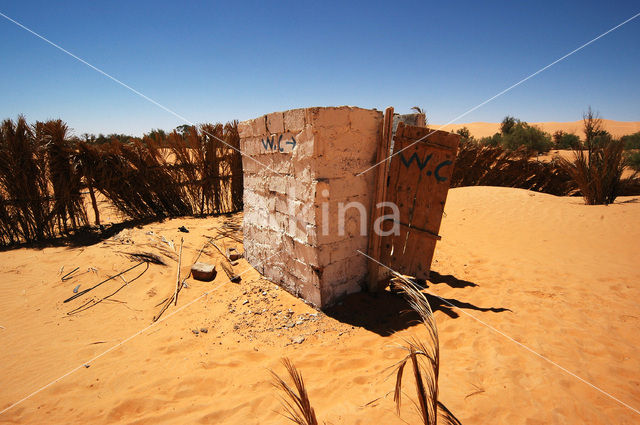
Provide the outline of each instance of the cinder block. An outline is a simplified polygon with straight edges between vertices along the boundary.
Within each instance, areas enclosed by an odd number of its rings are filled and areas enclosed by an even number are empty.
[[[267,135],[266,122],[266,116],[262,116],[257,118],[250,121],[252,129],[253,136],[256,137],[263,137]]]
[[[305,109],[293,109],[295,110],[284,111],[284,125],[285,131],[296,133],[300,132],[304,129],[305,125]]]
[[[270,178],[268,183],[268,187],[269,191],[277,193],[272,196],[285,195],[287,191],[288,181],[287,176],[274,175]]]
[[[268,134],[280,134],[284,133],[284,114],[281,112],[275,112],[266,115],[266,126]]]
[[[241,142],[244,139],[249,138],[254,136],[253,132],[252,127],[251,121],[243,121],[238,123],[238,129],[239,137],[241,138]]]

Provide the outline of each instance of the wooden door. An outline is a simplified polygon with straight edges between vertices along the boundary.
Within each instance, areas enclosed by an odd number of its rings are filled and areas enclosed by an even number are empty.
[[[399,233],[381,237],[381,246],[380,261],[397,272],[421,279],[428,279],[436,242],[440,240],[439,231],[460,137],[459,135],[442,131],[434,131],[428,128],[411,126],[399,123],[394,139],[394,152],[400,152],[391,158],[386,191],[386,200],[398,206],[400,216]],[[384,229],[389,230],[392,224],[387,220]]]

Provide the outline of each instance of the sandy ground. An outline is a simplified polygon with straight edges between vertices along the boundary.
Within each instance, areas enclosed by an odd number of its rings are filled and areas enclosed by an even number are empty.
[[[139,424],[176,423],[285,423],[276,390],[271,386],[270,368],[283,375],[280,357],[290,357],[303,373],[319,419],[332,424],[419,423],[410,402],[405,400],[401,419],[393,412],[391,366],[404,355],[397,347],[404,338],[425,336],[424,328],[414,323],[415,316],[397,314],[408,307],[395,294],[355,295],[324,315],[264,280],[241,259],[237,272],[247,269],[240,284],[229,283],[221,271],[211,284],[188,279],[177,306],[171,306],[157,325],[149,327],[161,301],[174,291],[177,262],[159,236],[178,244],[184,235],[184,273],[208,236],[215,236],[224,222],[239,223],[240,216],[229,217],[177,219],[124,230],[101,244],[79,247],[24,248],[0,253],[0,346],[0,411],[58,378],[56,382],[0,415],[0,423]],[[509,188],[469,187],[450,191],[428,291],[458,306],[453,309],[439,298],[431,297],[440,332],[442,362],[440,380],[441,400],[466,424],[498,423],[519,424],[636,424],[640,415],[619,402],[640,410],[640,308],[637,301],[640,297],[640,198],[622,198],[611,206],[584,206],[579,198],[563,198]],[[70,317],[66,312],[115,291],[124,281],[111,281],[75,301],[63,303],[78,284],[82,290],[136,263],[119,252],[148,251],[165,254],[166,266],[152,264],[139,278],[143,265],[123,275],[129,283],[110,300]],[[492,327],[589,382],[581,381],[485,325]],[[206,248],[199,259],[214,262],[220,260],[214,249]],[[62,282],[60,276],[80,266],[75,278]],[[413,390],[408,379],[405,389],[410,396]],[[589,383],[621,401],[616,402]],[[236,244],[230,239],[223,239],[227,247]],[[191,232],[178,233],[181,224]]]
[[[465,126],[469,129],[471,134],[477,138],[492,136],[495,133],[500,131],[500,123],[474,122],[470,123],[445,125],[442,129],[448,131],[454,131]],[[551,134],[559,130],[578,135],[583,139],[583,122],[581,120],[572,122],[546,122],[530,123]],[[619,137],[640,131],[640,121],[636,121],[628,122],[603,119],[603,123],[604,129],[608,131],[615,137]],[[433,128],[440,128],[439,124],[428,124]]]

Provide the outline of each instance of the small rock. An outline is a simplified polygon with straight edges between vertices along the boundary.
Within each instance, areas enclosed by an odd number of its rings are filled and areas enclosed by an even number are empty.
[[[305,338],[301,336],[292,339],[292,343],[296,344],[300,344],[304,342],[305,340]]]
[[[249,302],[246,298],[245,300],[243,300],[242,304],[244,305],[248,303]]]
[[[303,320],[298,320],[294,323],[297,325],[300,325],[304,323]]]
[[[189,233],[189,231],[185,226],[181,226],[177,229],[181,232],[185,233]]]
[[[206,328],[200,328],[200,332],[202,333],[206,333],[204,334],[208,333],[208,329]]]
[[[234,248],[227,248],[227,258],[231,261],[235,261],[242,257],[241,256],[238,251]]]
[[[78,291],[81,285],[79,284],[73,289],[73,293],[78,293]]]
[[[83,365],[85,368],[89,368],[90,366],[90,364],[85,364]]]
[[[269,294],[265,291],[263,291],[262,294],[264,296],[265,296]]]
[[[204,281],[210,281],[214,279],[216,275],[215,265],[210,264],[201,262],[196,262],[198,263],[193,264],[191,268],[191,272],[194,279]]]
[[[198,335],[199,333],[200,332],[196,329],[193,329],[192,332],[193,334]]]

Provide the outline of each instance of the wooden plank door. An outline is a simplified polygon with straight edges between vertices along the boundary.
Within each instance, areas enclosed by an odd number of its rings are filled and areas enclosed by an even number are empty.
[[[436,242],[440,240],[439,231],[460,137],[459,135],[442,131],[436,131],[423,127],[408,126],[400,122],[394,140],[394,152],[400,152],[393,156],[389,165],[386,200],[397,205],[400,214],[399,233],[382,237],[381,262],[398,272],[421,279],[428,279]],[[392,224],[387,221],[383,230],[389,230]]]

